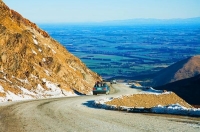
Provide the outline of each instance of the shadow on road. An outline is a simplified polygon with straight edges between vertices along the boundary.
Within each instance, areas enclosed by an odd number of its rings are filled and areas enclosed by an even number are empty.
[[[88,101],[82,104],[82,105],[86,106],[90,108],[97,109],[102,109],[98,107],[97,107],[94,102],[96,100],[92,100]]]

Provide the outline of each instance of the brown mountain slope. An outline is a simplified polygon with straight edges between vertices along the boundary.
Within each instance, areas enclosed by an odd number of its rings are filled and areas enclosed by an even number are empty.
[[[194,56],[178,62],[162,70],[155,75],[157,76],[153,78],[153,82],[152,85],[154,86],[158,86],[166,84],[172,82],[196,76],[196,75],[200,74],[200,56]]]
[[[161,86],[157,87],[155,87],[155,89],[164,90],[164,89],[167,90],[172,91],[174,92],[189,103],[192,104],[196,105],[200,105],[200,75],[197,75],[197,76],[190,78],[181,80],[171,83]]]
[[[87,68],[80,60],[70,53],[62,46],[58,42],[53,39],[44,31],[38,28],[35,24],[24,18],[18,13],[10,9],[0,0],[0,98],[2,97],[8,99],[13,94],[21,97],[22,98],[26,96],[34,98],[61,95],[66,96],[70,90],[73,94],[73,89],[82,93],[89,93],[92,89],[93,84],[98,80],[102,80],[98,75]]]

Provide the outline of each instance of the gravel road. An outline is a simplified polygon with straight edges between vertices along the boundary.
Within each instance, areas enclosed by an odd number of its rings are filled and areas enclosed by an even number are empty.
[[[122,94],[126,94],[135,93],[139,90],[129,88],[122,84],[113,84],[114,89],[115,87],[115,92],[109,95],[85,96],[76,97],[58,98],[47,99],[41,100],[33,100],[29,101],[17,102],[4,103],[0,104],[0,132],[92,132],[96,131],[105,132],[135,132],[133,131],[140,132],[162,132],[200,132],[200,119],[196,118],[180,116],[175,116],[152,114],[130,113],[124,112],[107,110],[95,108],[90,104],[94,100],[106,97],[115,97]]]

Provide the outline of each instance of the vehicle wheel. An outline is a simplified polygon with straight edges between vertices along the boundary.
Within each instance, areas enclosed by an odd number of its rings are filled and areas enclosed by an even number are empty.
[[[97,93],[93,93],[93,95],[97,95]]]

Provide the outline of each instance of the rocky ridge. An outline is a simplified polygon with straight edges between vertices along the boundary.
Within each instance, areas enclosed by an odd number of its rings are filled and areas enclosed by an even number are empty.
[[[22,17],[20,14],[13,10],[9,9],[2,0],[0,0],[0,102],[3,101],[13,100],[27,98],[38,98],[55,97],[62,96],[73,95],[75,90],[86,95],[91,92],[93,85],[96,81],[101,79],[98,75],[86,67],[86,65],[81,62],[82,61],[67,51],[63,46],[53,39],[44,31],[40,29],[37,25]]]
[[[191,57],[178,62],[158,72],[154,78],[153,77],[152,85],[155,86],[160,86],[169,83],[184,79],[196,76],[196,75],[200,74],[200,55],[195,56]]]

